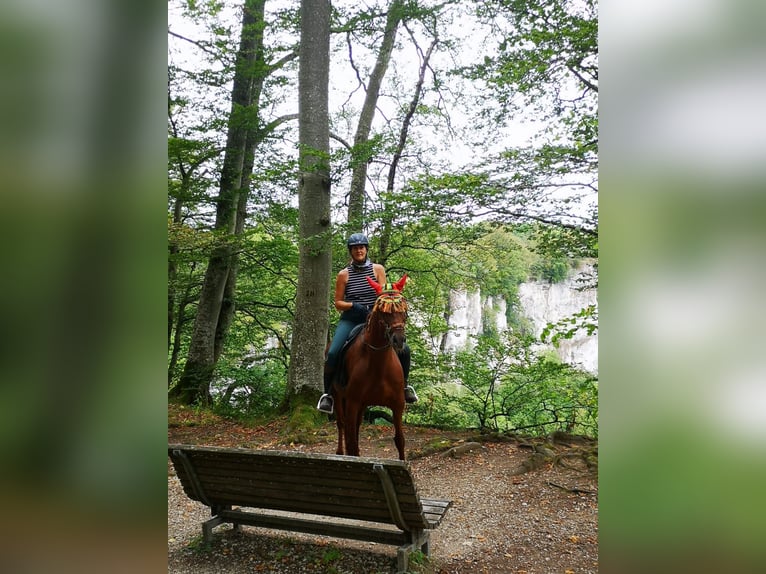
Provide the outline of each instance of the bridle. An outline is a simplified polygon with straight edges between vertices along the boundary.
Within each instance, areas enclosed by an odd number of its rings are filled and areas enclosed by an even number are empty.
[[[407,317],[406,304],[404,310],[399,312],[404,314],[404,320],[398,321],[394,323],[390,323],[382,318],[378,317],[378,313],[383,314],[388,314],[385,312],[374,308],[368,317],[368,323],[375,318],[383,326],[386,343],[381,346],[376,346],[371,344],[365,339],[365,345],[373,351],[380,351],[394,346],[394,338],[397,333],[401,334],[402,341],[406,340],[404,333],[405,326]]]

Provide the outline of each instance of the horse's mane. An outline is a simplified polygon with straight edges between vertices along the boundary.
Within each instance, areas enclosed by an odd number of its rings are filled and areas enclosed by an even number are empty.
[[[373,307],[372,312],[379,312],[388,313],[401,312],[406,313],[408,309],[407,299],[398,291],[393,290],[391,291],[384,291],[378,296]]]

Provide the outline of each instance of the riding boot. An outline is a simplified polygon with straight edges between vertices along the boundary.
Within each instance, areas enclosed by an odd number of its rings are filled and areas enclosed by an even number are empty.
[[[324,393],[320,398],[316,408],[320,411],[329,414],[333,414],[333,399],[330,393],[333,381],[334,370],[325,364],[324,371]]]
[[[408,377],[410,369],[411,355],[409,346],[405,344],[401,351],[397,355],[401,363],[404,375],[405,385],[404,394],[406,403],[413,403],[418,401],[418,397],[413,387],[408,384]]]

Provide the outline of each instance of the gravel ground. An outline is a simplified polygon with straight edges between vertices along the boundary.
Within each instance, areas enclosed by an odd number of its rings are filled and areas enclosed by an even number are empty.
[[[455,457],[433,454],[412,460],[410,464],[421,496],[452,499],[453,505],[441,524],[431,535],[431,554],[429,564],[411,566],[414,571],[438,574],[511,573],[520,574],[584,574],[598,572],[598,522],[597,475],[572,459],[565,459],[567,466],[547,464],[534,471],[518,474],[519,466],[530,457],[530,452],[514,442],[485,443],[483,447]],[[210,516],[206,507],[187,498],[171,468],[168,479],[168,572],[176,574],[234,573],[255,572],[289,574],[296,573],[395,573],[396,548],[390,546],[268,530],[244,526],[239,533],[226,524],[217,528],[215,542],[207,548],[202,545],[200,524]],[[332,449],[327,443],[298,449],[330,453]],[[380,441],[382,449],[391,457],[389,441]],[[368,445],[366,456],[381,456],[379,452],[371,452],[373,445]],[[556,447],[557,455],[566,449]]]

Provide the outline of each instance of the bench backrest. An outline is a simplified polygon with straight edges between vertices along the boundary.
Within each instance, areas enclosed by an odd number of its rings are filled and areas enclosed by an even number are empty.
[[[397,525],[404,530],[434,528],[438,520],[432,521],[424,511],[407,462],[395,460],[309,453],[180,445],[169,445],[168,451],[186,495],[211,507],[230,505],[331,516]],[[399,512],[392,512],[388,499],[393,493],[398,503]]]

